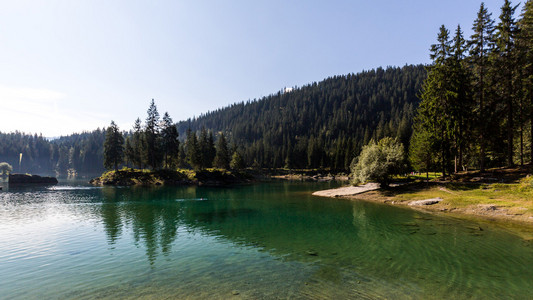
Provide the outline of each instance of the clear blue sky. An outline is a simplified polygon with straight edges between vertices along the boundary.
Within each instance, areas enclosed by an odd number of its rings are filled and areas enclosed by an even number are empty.
[[[278,91],[285,87],[299,86],[335,75],[354,73],[382,66],[399,66],[429,62],[428,49],[435,41],[439,26],[444,23],[452,32],[459,23],[468,37],[481,1],[473,0],[439,1],[435,0],[313,1],[202,1],[74,0],[18,1],[0,0],[0,131],[7,132],[17,130],[49,136],[63,135],[106,126],[114,119],[122,129],[129,129],[138,116],[144,121],[150,100],[154,98],[161,115],[167,110],[175,122],[240,101],[262,97]],[[484,1],[496,20],[504,0]]]

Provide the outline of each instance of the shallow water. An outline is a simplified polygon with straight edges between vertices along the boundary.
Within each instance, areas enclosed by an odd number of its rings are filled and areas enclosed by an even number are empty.
[[[276,182],[229,188],[179,187],[142,188],[138,187],[118,188],[110,187],[98,188],[76,183],[61,183],[55,187],[11,188],[0,192],[0,297],[10,299],[82,298],[222,298],[335,298],[442,299],[533,298],[533,243],[490,224],[447,218],[380,204],[313,197],[311,191],[333,187],[335,183],[303,183]]]

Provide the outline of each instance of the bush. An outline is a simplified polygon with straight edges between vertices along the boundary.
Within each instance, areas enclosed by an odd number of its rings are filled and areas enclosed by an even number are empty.
[[[7,174],[12,173],[13,169],[11,165],[9,163],[5,162],[1,162],[0,165],[0,174],[3,175],[9,175]]]
[[[404,158],[404,154],[403,145],[395,139],[389,137],[385,137],[376,144],[372,139],[368,145],[364,146],[359,156],[352,163],[351,169],[353,178],[353,184],[357,185],[369,181],[375,181],[379,183],[383,186],[387,186],[389,184],[391,176],[400,172]]]

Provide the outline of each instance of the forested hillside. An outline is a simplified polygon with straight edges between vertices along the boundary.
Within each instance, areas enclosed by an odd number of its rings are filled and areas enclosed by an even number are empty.
[[[180,135],[184,139],[188,128],[197,131],[204,127],[217,135],[222,131],[232,144],[236,145],[243,156],[247,165],[266,168],[272,167],[307,168],[330,168],[338,170],[347,170],[352,159],[371,138],[379,139],[385,136],[398,137],[407,147],[411,134],[412,121],[419,103],[418,94],[427,73],[422,65],[382,68],[355,74],[330,77],[320,82],[307,85],[288,92],[280,92],[261,99],[235,104],[177,124]]]
[[[49,175],[48,174],[65,176],[69,174],[81,173],[88,174],[96,174],[103,171],[103,143],[105,136],[105,131],[98,129],[91,132],[76,134],[49,141],[40,135],[34,135],[17,132],[13,133],[4,133],[0,132],[0,162],[7,162],[13,166],[14,172],[18,172]],[[20,153],[22,153],[22,159],[19,166]]]
[[[419,103],[417,96],[427,73],[422,65],[413,66],[381,68],[356,74],[336,76],[284,93],[280,92],[261,99],[235,104],[177,124],[180,138],[185,141],[189,127],[202,140],[200,132],[203,127],[216,140],[223,132],[232,148],[232,153],[236,151],[243,156],[245,166],[267,168],[328,168],[336,170],[348,170],[350,162],[370,139],[379,139],[385,136],[398,137],[407,147],[411,134],[412,121]],[[106,130],[98,130],[76,134],[49,141],[41,136],[19,133],[0,133],[0,161],[6,161],[14,167],[14,171],[19,172],[19,154],[23,153],[20,171],[39,174],[94,174],[103,171],[103,147]],[[179,156],[184,157],[178,165],[182,167],[194,166],[189,157],[189,142],[184,142]],[[126,158],[127,164],[133,166],[135,159]],[[213,163],[209,162],[202,165],[209,166]]]

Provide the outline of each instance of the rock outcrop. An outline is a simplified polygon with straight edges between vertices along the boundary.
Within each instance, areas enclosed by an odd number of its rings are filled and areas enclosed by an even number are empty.
[[[430,199],[413,201],[409,202],[408,206],[416,206],[431,205],[436,204],[442,201],[443,199],[439,197],[435,198]]]
[[[8,181],[10,185],[34,184],[57,184],[58,180],[54,177],[48,177],[36,175],[24,174],[10,174],[8,178]]]

